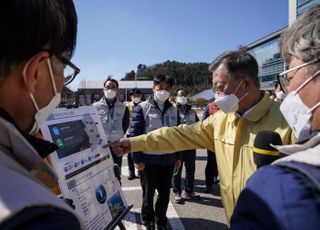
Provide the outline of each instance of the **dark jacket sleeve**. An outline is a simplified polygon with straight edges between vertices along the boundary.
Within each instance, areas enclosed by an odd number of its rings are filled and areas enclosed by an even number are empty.
[[[179,126],[181,124],[180,113],[178,109],[177,110],[177,126]]]
[[[267,194],[263,193],[260,193],[260,188],[255,185],[262,183],[269,184],[270,178],[267,178],[267,180],[263,180],[259,178],[259,176],[254,174],[249,180],[247,185],[241,192],[231,219],[231,223],[230,230],[253,229],[279,229],[276,219],[272,210],[272,205],[268,204],[267,200],[263,197]],[[269,196],[273,196],[270,193]]]
[[[209,115],[209,108],[208,104],[205,108],[205,109],[203,113],[202,121],[204,121]]]
[[[309,183],[304,181],[303,177],[296,175],[295,171],[286,170],[276,165],[262,167],[253,174],[248,181],[246,186],[243,190],[240,195],[231,220],[231,230],[236,229],[319,229],[320,223],[319,213],[320,207],[319,202],[315,202],[316,198],[314,192]]]
[[[130,135],[131,137],[136,136],[138,136],[145,133],[145,121],[142,108],[140,105],[138,105],[134,108],[130,127]],[[131,155],[134,162],[135,163],[142,163],[143,161],[143,156],[142,152],[135,152]]]
[[[123,132],[126,133],[129,126],[130,120],[130,115],[128,107],[126,105],[125,110],[125,112],[122,120],[122,124]]]
[[[78,220],[74,214],[65,210],[59,208],[55,208],[50,206],[39,206],[37,207],[29,207],[22,210],[9,219],[0,224],[0,229],[17,229],[36,230],[45,229],[49,230],[64,229],[80,229],[80,224]]]

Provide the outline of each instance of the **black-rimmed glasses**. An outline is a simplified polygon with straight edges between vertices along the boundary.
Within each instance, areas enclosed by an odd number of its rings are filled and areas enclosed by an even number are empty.
[[[64,74],[64,86],[65,86],[71,83],[75,78],[78,73],[79,75],[80,69],[69,60],[63,56],[59,54],[55,54],[54,56],[56,56],[64,65],[65,63]]]

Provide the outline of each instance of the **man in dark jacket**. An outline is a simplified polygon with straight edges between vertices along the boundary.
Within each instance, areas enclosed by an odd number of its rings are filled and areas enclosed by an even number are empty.
[[[134,88],[130,93],[130,98],[131,100],[132,101],[127,104],[127,107],[129,111],[130,117],[130,121],[132,120],[133,112],[134,108],[141,102],[142,97],[142,93],[138,88]],[[129,152],[127,156],[128,162],[128,167],[129,171],[128,180],[132,180],[136,178],[135,171],[134,163],[132,159],[132,154],[130,153]],[[127,132],[127,137],[130,137],[130,129],[128,129]]]
[[[185,167],[186,172],[185,175],[185,191],[182,195],[181,180],[182,166],[178,171],[178,172],[173,175],[172,182],[173,191],[175,194],[175,203],[182,203],[186,200],[193,199],[198,199],[201,197],[194,192],[194,176],[195,172],[196,150],[194,149],[192,150],[187,150],[179,152],[182,163]],[[180,124],[186,124],[188,125],[193,123],[199,121],[198,117],[195,110],[193,109],[191,105],[187,104],[188,98],[188,94],[187,90],[181,89],[176,89],[176,106],[178,110],[180,118]]]
[[[147,229],[155,229],[155,222],[157,223],[158,229],[167,229],[167,220],[166,213],[169,201],[171,180],[174,170],[176,170],[180,167],[181,163],[176,153],[159,155],[151,155],[142,152],[131,155],[137,169],[142,171],[141,176],[141,184],[143,192],[142,203],[142,218]],[[133,115],[130,128],[131,129],[130,136],[136,136],[147,133],[160,127],[173,126],[179,125],[179,117],[177,109],[174,105],[169,102],[169,98],[173,83],[173,79],[165,75],[157,75],[154,79],[153,93],[148,100],[145,101],[136,106]],[[155,190],[157,190],[159,195],[154,208],[153,201]]]

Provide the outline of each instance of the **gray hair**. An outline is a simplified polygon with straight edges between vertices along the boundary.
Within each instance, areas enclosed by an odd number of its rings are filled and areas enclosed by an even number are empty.
[[[309,62],[315,60],[320,59],[320,3],[306,12],[300,17],[287,29],[283,33],[280,38],[280,47],[282,56],[288,64],[293,56],[300,59],[305,62]],[[316,64],[319,65],[319,62]]]

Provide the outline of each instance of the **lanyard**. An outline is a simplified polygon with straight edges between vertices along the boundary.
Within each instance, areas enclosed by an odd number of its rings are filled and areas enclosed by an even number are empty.
[[[108,112],[108,121],[110,117],[111,119],[112,123],[113,121],[114,111],[115,103],[111,104],[108,104],[107,102]]]
[[[112,108],[108,110],[108,117],[110,117],[112,122],[113,122],[114,110],[114,105]]]

